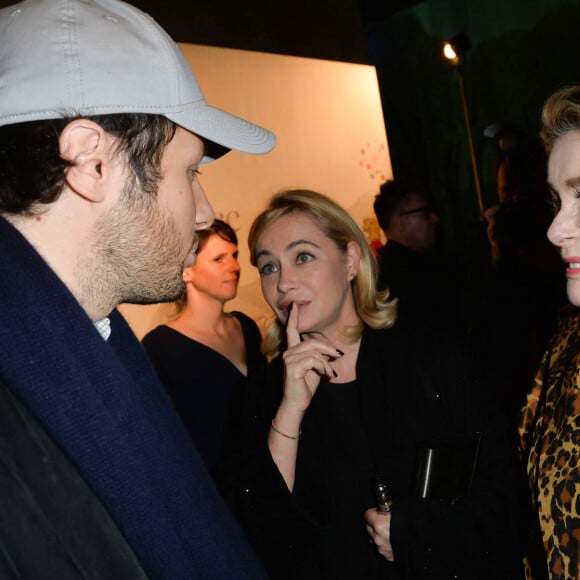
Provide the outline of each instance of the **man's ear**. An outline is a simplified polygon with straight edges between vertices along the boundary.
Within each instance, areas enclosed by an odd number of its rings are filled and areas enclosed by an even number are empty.
[[[59,152],[61,157],[72,164],[66,171],[66,181],[69,188],[86,199],[96,202],[102,201],[106,191],[102,186],[104,166],[109,158],[111,143],[111,138],[99,125],[86,119],[79,119],[71,122],[64,128],[59,137]]]
[[[183,269],[182,276],[182,281],[186,283],[191,281],[192,275],[192,268],[191,266]]]

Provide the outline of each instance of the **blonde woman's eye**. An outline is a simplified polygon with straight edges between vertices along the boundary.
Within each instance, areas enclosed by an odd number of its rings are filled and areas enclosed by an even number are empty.
[[[265,264],[259,268],[259,271],[260,275],[268,275],[273,273],[276,272],[277,268],[272,264]]]
[[[300,253],[297,257],[297,263],[301,263],[299,264],[305,263],[311,261],[314,257],[312,254],[304,252],[305,253]]]

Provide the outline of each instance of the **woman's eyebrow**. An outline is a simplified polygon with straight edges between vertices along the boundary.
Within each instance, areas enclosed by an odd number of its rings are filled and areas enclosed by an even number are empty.
[[[256,260],[263,256],[270,255],[271,255],[271,252],[267,250],[261,250],[256,253]]]
[[[300,245],[308,245],[317,248],[321,247],[319,245],[311,241],[304,239],[300,239],[290,242],[284,249],[284,251],[288,251]],[[256,259],[266,255],[272,255],[272,252],[266,249],[265,250],[261,250],[256,253]]]
[[[565,185],[570,188],[578,189],[580,186],[580,175],[576,177],[570,178],[565,181]]]
[[[319,245],[311,241],[303,239],[299,239],[301,240],[297,240],[290,243],[286,246],[285,250],[289,250],[292,249],[297,246],[300,245],[304,244],[313,246],[319,249]]]
[[[580,176],[575,176],[577,177],[572,177],[565,180],[564,185],[569,188],[578,189],[580,189]],[[548,187],[553,191],[551,192],[558,193],[557,189],[552,183],[548,181],[547,183]]]

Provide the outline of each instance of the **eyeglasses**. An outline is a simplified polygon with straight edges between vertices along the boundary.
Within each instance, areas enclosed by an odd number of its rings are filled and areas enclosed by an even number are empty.
[[[401,212],[399,212],[399,215],[411,215],[417,213],[421,213],[428,220],[432,215],[436,213],[434,209],[431,205],[425,205],[420,207],[419,207]]]

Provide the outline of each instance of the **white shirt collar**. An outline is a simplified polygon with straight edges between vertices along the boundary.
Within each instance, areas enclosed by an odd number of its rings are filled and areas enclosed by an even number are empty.
[[[111,332],[110,319],[107,317],[95,322],[94,325],[105,341],[107,341],[110,336]]]

